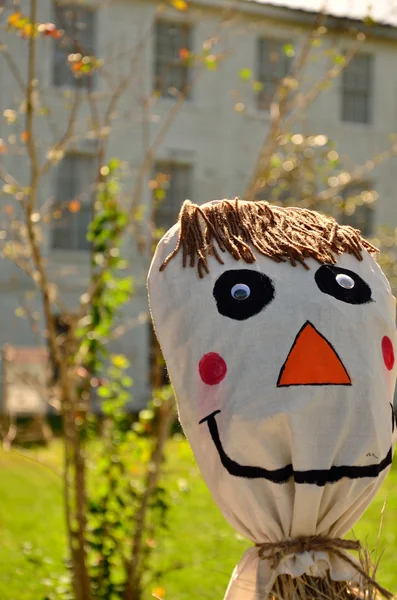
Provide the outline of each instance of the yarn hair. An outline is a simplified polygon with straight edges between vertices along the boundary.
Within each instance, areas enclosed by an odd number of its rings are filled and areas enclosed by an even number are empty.
[[[311,258],[322,264],[335,264],[338,256],[346,253],[354,255],[359,261],[363,260],[362,250],[375,254],[380,251],[363,238],[359,230],[349,226],[339,225],[335,219],[313,210],[291,207],[281,207],[272,205],[266,201],[250,202],[237,199],[208,203],[202,207],[185,200],[179,215],[179,233],[176,247],[167,257],[160,267],[160,271],[164,270],[170,261],[182,250],[182,266],[197,267],[200,278],[209,273],[208,258],[212,256],[223,265],[222,253],[228,252],[234,259],[252,263],[256,261],[255,251],[277,262],[289,262],[293,267],[300,263],[304,268],[309,269],[306,260]]]

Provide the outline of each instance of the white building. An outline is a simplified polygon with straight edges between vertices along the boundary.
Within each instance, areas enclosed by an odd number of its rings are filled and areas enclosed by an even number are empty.
[[[172,223],[185,197],[198,203],[221,197],[233,197],[243,193],[269,125],[269,99],[275,87],[275,78],[284,76],[291,65],[285,47],[293,44],[296,54],[313,27],[314,13],[252,0],[195,0],[188,11],[179,11],[168,4],[160,14],[152,0],[122,0],[77,2],[77,21],[84,25],[76,35],[70,24],[72,3],[59,2],[55,11],[50,0],[39,0],[39,22],[54,21],[84,48],[85,53],[105,58],[105,74],[90,78],[97,112],[103,116],[110,93],[133,64],[131,84],[122,96],[109,140],[108,157],[116,156],[129,163],[129,175],[123,183],[127,201],[146,151],[157,137],[176,102],[171,88],[191,84],[189,96],[161,142],[156,144],[153,168],[170,175],[168,193],[158,210],[161,224]],[[397,131],[396,88],[397,30],[390,24],[371,26],[367,40],[344,75],[322,93],[294,129],[306,135],[322,133],[335,141],[340,154],[348,156],[352,164],[360,164],[390,147],[390,134]],[[62,162],[44,177],[40,188],[42,215],[78,197],[82,208],[77,214],[67,210],[51,225],[44,225],[44,249],[50,276],[59,289],[63,305],[73,313],[89,278],[89,254],[85,234],[90,212],[90,187],[95,167],[96,140],[92,133],[93,104],[88,101],[83,87],[74,140]],[[76,46],[61,46],[49,37],[38,41],[37,72],[40,93],[35,127],[43,162],[46,152],[66,128],[76,83],[64,59]],[[0,62],[0,109],[22,111],[14,123],[8,112],[1,121],[0,136],[9,150],[0,156],[4,167],[25,187],[29,182],[28,162],[23,147],[24,121],[21,84],[15,76],[15,66],[26,80],[28,43],[11,32],[1,36],[8,49]],[[147,248],[139,252],[133,239],[127,246],[137,291],[124,316],[128,331],[114,343],[114,349],[126,354],[131,359],[135,406],[142,405],[149,395],[148,380],[150,338],[145,283],[150,253]],[[0,345],[41,346],[42,319],[34,333],[29,320],[17,316],[16,309],[29,303],[31,310],[41,312],[39,298],[28,295],[34,289],[27,275],[7,260],[0,261]],[[351,28],[361,26],[343,14],[327,18],[327,30],[321,47],[312,51],[317,58],[309,61],[303,86],[309,88],[326,73],[331,47],[346,53],[352,44]],[[397,210],[394,197],[396,161],[391,159],[369,175],[362,185],[375,189],[380,199],[367,226],[369,233],[381,224],[397,225]],[[203,56],[203,42],[216,37],[217,41],[209,53],[223,56],[216,69],[188,67],[188,61],[180,60],[180,50]],[[152,197],[147,177],[141,199],[149,215]],[[0,199],[8,219],[12,199],[4,193]],[[160,94],[144,110],[143,106],[156,87]],[[28,2],[21,1],[21,13],[28,13]],[[140,239],[148,233],[144,223],[140,228]],[[253,90],[252,81],[260,81],[262,89]],[[251,82],[240,75],[252,71]],[[4,11],[3,23],[11,13]],[[301,9],[311,5],[299,2]]]

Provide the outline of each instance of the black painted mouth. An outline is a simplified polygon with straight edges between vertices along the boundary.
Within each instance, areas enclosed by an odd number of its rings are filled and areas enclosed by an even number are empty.
[[[202,423],[207,422],[209,431],[214,444],[218,452],[222,464],[231,476],[252,479],[258,479],[263,478],[274,483],[280,484],[285,483],[292,479],[298,484],[310,484],[320,486],[324,486],[328,483],[335,483],[344,478],[352,479],[369,478],[375,478],[392,463],[392,449],[391,447],[384,459],[378,463],[362,466],[333,466],[329,469],[322,470],[318,469],[299,471],[294,470],[292,464],[287,465],[279,469],[269,470],[262,467],[242,465],[231,459],[226,453],[221,442],[215,416],[222,411],[218,410],[199,421]],[[392,406],[392,414],[393,430],[395,421],[394,412]]]

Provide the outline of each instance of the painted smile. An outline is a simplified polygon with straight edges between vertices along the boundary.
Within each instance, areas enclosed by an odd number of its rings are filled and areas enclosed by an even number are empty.
[[[265,468],[256,466],[242,465],[230,458],[225,451],[221,442],[215,416],[222,411],[217,410],[201,420],[200,424],[207,422],[209,432],[216,448],[222,464],[230,475],[249,479],[258,479],[262,478],[277,484],[287,483],[292,478],[296,484],[310,484],[320,486],[324,486],[328,483],[335,483],[344,478],[352,479],[367,478],[375,478],[392,463],[392,449],[391,446],[386,456],[378,463],[361,466],[333,466],[329,469],[318,469],[299,471],[294,469],[292,463],[278,469],[270,470]],[[391,404],[392,412],[392,422],[394,431],[395,419],[393,407]]]

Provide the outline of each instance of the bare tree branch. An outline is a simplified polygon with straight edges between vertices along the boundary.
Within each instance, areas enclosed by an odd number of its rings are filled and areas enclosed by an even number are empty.
[[[334,198],[342,191],[354,182],[360,181],[378,166],[382,164],[391,158],[397,155],[397,144],[394,144],[391,149],[382,152],[367,161],[362,165],[358,166],[348,173],[346,177],[342,177],[340,183],[334,186],[328,188],[313,196],[309,196],[302,199],[305,200],[310,199],[314,204],[330,200]]]
[[[58,142],[50,149],[50,153],[55,154],[60,151],[65,151],[66,147],[71,140],[74,133],[74,129],[75,125],[78,115],[79,108],[81,103],[81,91],[76,87],[75,89],[73,102],[68,121],[66,128],[62,136]],[[44,176],[48,171],[51,167],[53,163],[51,156],[49,156],[40,169],[40,176]]]
[[[75,588],[77,595],[76,600],[90,600],[90,584],[88,575],[85,539],[86,503],[85,464],[80,447],[79,432],[73,424],[75,419],[76,403],[75,393],[71,389],[67,362],[64,358],[57,342],[57,333],[52,311],[52,304],[48,276],[45,269],[36,230],[35,222],[32,216],[37,204],[40,179],[40,170],[34,133],[34,93],[36,82],[36,35],[30,35],[29,42],[28,79],[26,90],[26,131],[27,147],[30,164],[30,190],[25,204],[27,234],[33,262],[37,271],[37,278],[42,295],[45,317],[48,330],[50,348],[59,369],[62,404],[65,427],[65,452],[73,454],[75,499],[77,530],[71,539],[77,542],[77,548],[72,544]],[[30,21],[35,24],[37,20],[37,0],[30,0]]]
[[[365,37],[359,35],[355,44],[353,44],[345,56],[343,62],[337,65],[335,65],[327,71],[323,78],[318,81],[305,96],[302,97],[296,107],[296,110],[292,113],[290,117],[285,120],[282,126],[282,133],[290,131],[294,124],[298,121],[302,114],[316,99],[330,82],[339,77],[357,53],[365,41]]]
[[[326,16],[323,14],[319,16],[315,27],[307,37],[299,57],[292,69],[290,75],[282,81],[271,104],[270,112],[271,122],[267,135],[258,156],[251,178],[244,195],[244,199],[254,201],[259,189],[264,189],[260,181],[266,178],[266,173],[270,166],[270,160],[278,146],[280,136],[289,131],[307,109],[324,89],[328,83],[338,77],[349,64],[365,40],[365,36],[361,33],[357,35],[356,42],[350,49],[341,63],[330,68],[320,80],[302,97],[297,101],[296,96],[291,97],[291,91],[288,87],[290,81],[297,81],[307,64],[313,41],[318,35],[317,31],[322,31],[322,25]]]

